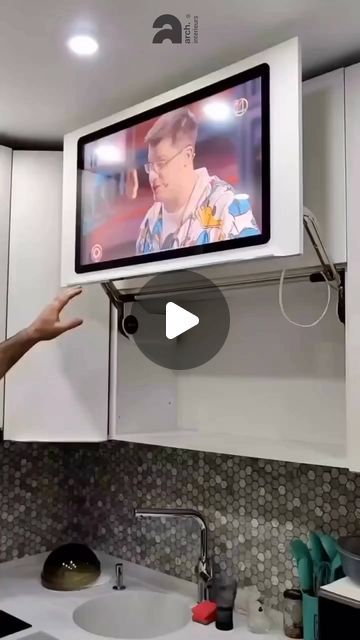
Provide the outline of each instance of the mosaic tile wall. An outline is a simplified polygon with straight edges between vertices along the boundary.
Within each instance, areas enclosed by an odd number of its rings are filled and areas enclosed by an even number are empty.
[[[51,549],[69,538],[69,525],[73,519],[71,492],[72,478],[66,478],[63,448],[32,444],[20,444],[0,443],[0,562],[30,554],[38,553]]]
[[[197,560],[199,540],[198,526],[190,521],[134,520],[133,509],[137,506],[197,508],[206,516],[210,531],[210,548],[217,567],[237,576],[241,585],[255,583],[273,605],[278,607],[283,589],[297,583],[296,575],[288,550],[288,543],[295,536],[306,538],[309,530],[318,529],[337,534],[359,532],[360,502],[360,476],[340,469],[302,465],[121,443],[108,443],[101,445],[71,445],[7,444],[0,446],[1,483],[0,490],[1,509],[0,560],[43,551],[69,540],[86,542],[95,548],[188,579],[194,579],[193,570]]]

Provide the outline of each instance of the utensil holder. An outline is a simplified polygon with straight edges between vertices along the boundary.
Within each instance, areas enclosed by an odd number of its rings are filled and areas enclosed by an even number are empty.
[[[303,622],[304,640],[318,640],[318,618],[319,602],[318,597],[305,593],[303,593]]]

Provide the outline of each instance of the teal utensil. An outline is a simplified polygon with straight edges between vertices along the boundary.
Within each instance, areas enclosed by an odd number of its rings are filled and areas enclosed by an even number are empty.
[[[314,580],[313,561],[309,550],[306,544],[301,539],[294,539],[290,544],[291,551],[297,565],[300,584],[302,591],[307,592],[313,592],[314,586]]]
[[[323,561],[314,570],[314,592],[317,596],[321,587],[331,582],[331,567],[329,562]]]
[[[327,554],[330,561],[331,562],[333,561],[338,552],[338,546],[336,541],[331,535],[320,532],[319,531],[318,535],[320,539],[321,543],[325,550]]]
[[[311,555],[313,560],[314,574],[314,593],[317,594],[321,586],[329,583],[331,574],[330,559],[321,541],[320,533],[310,532]]]
[[[309,535],[310,540],[311,554],[313,561],[315,567],[319,567],[323,562],[327,562],[329,559],[328,555],[321,541],[320,535],[315,532],[310,532],[310,537]]]
[[[337,552],[330,565],[330,582],[332,582],[341,578],[345,575],[342,567],[342,563],[341,558],[339,553]]]

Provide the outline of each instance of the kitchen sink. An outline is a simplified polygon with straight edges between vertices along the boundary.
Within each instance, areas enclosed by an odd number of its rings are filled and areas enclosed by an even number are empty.
[[[73,615],[74,622],[82,629],[93,634],[104,637],[129,640],[154,638],[163,636],[178,630],[187,625],[191,618],[191,600],[177,594],[143,590],[136,590],[130,589],[87,601],[76,609]]]

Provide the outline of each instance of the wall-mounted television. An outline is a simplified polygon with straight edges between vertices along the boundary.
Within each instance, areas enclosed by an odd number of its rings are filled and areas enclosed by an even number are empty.
[[[193,268],[230,261],[300,253],[302,249],[301,196],[301,171],[300,63],[298,40],[294,39],[276,47],[65,136],[64,147],[64,181],[62,259],[62,285],[132,277],[179,269]]]

